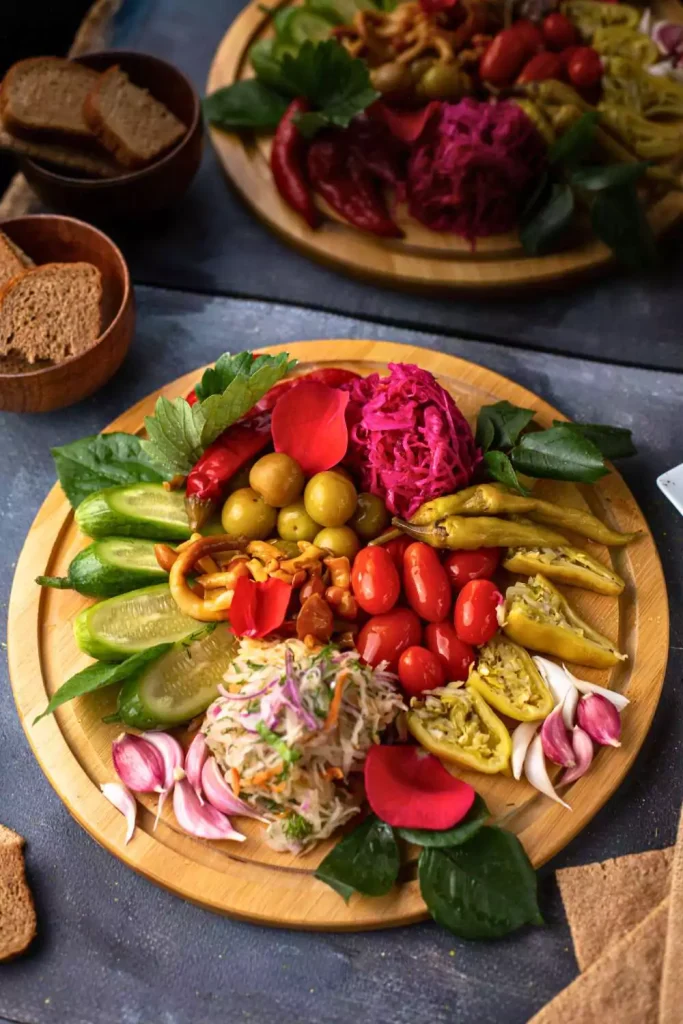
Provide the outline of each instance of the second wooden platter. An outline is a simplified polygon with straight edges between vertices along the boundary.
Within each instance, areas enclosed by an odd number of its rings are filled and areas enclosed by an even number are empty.
[[[181,833],[168,806],[156,831],[151,798],[140,810],[136,835],[128,846],[124,845],[124,821],[100,793],[100,784],[114,779],[110,746],[120,727],[103,724],[102,717],[114,710],[116,695],[106,690],[73,701],[36,725],[34,720],[61,684],[90,661],[76,649],[71,622],[87,601],[72,591],[42,590],[33,582],[38,574],[64,575],[73,556],[88,543],[76,528],[73,513],[58,484],[51,491],[31,527],[16,569],[9,610],[9,664],[13,691],[24,729],[44,772],[71,813],[98,842],[135,870],[180,896],[217,911],[264,924],[310,929],[355,930],[411,923],[427,915],[414,875],[409,869],[389,895],[378,899],[353,897],[348,905],[312,874],[331,844],[327,842],[300,858],[273,852],[261,839],[261,825],[240,818],[239,827],[249,835],[245,844],[203,842]],[[628,584],[619,600],[572,589],[571,600],[590,623],[616,641],[629,659],[608,673],[580,669],[578,674],[627,693],[632,702],[623,716],[623,745],[618,749],[605,748],[598,755],[589,773],[567,791],[573,811],[566,811],[526,785],[501,776],[468,775],[496,817],[520,837],[535,867],[552,857],[583,828],[621,782],[645,738],[660,695],[668,653],[668,607],[662,571],[652,537],[637,504],[621,477],[615,471],[591,488],[555,483],[543,486],[543,493],[563,503],[590,508],[612,526],[625,531],[643,531],[640,539],[624,550],[590,546],[594,554],[613,565]],[[538,421],[548,427],[560,414],[535,395],[503,377],[461,359],[418,348],[382,342],[333,340],[284,345],[267,351],[286,351],[299,360],[298,373],[323,364],[345,366],[363,374],[386,371],[387,362],[415,363],[432,372],[451,393],[471,423],[481,405],[503,399],[535,410]],[[200,368],[147,397],[106,429],[138,432],[160,393],[172,398],[186,393],[202,373]]]
[[[526,256],[516,233],[479,239],[475,251],[463,237],[430,231],[408,216],[403,208],[395,216],[406,237],[402,239],[383,239],[363,233],[344,222],[319,199],[315,200],[327,216],[318,230],[313,230],[283,201],[275,187],[269,167],[270,136],[239,135],[211,127],[210,135],[223,169],[241,196],[266,224],[304,254],[353,275],[420,288],[506,289],[549,283],[604,268],[614,259],[606,246],[591,236],[572,248],[545,256]],[[249,47],[269,32],[270,17],[260,0],[252,0],[228,29],[216,52],[207,81],[207,94],[251,76],[248,58]],[[683,214],[683,193],[673,191],[653,204],[647,213],[656,236],[666,232]],[[279,0],[268,8],[273,12],[291,0]]]

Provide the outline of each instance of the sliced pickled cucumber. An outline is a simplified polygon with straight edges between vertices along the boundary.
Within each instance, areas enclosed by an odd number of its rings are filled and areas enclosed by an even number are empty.
[[[100,597],[110,597],[162,581],[167,578],[167,572],[160,567],[154,553],[155,541],[135,538],[109,537],[93,542],[72,560],[66,578],[39,576],[36,581],[41,585],[61,589],[73,589],[85,596]]]
[[[161,485],[152,482],[107,488],[88,496],[76,509],[75,518],[78,526],[86,534],[95,538],[107,536],[128,536],[183,540],[189,538],[191,534],[185,507],[184,492],[167,490]]]
[[[81,611],[74,621],[74,634],[79,648],[94,657],[106,661],[119,661],[157,644],[182,640],[200,628],[200,624],[194,619],[180,611],[172,596],[167,583],[140,589],[102,601]]]
[[[189,644],[178,643],[173,649],[126,681],[119,692],[118,713],[126,725],[142,729],[176,726],[188,721],[205,711],[218,694],[217,688],[235,654],[238,642],[227,624],[220,623],[210,634]]]

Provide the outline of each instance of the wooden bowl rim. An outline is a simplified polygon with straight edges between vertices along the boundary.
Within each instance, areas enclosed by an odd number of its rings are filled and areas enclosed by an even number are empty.
[[[45,221],[64,221],[76,224],[99,236],[113,252],[121,270],[123,285],[123,294],[117,311],[108,327],[87,349],[50,366],[18,373],[8,373],[0,372],[0,382],[20,379],[27,380],[55,373],[93,353],[108,339],[118,325],[131,299],[132,292],[130,274],[126,261],[121,251],[111,238],[93,225],[74,217],[57,214],[30,214],[0,221],[0,231],[19,222],[40,220]]]
[[[198,91],[190,80],[177,65],[151,54],[129,50],[101,50],[87,53],[73,59],[76,63],[83,62],[92,57],[108,57],[117,58],[134,57],[149,62],[163,65],[177,75],[189,90],[193,105],[191,120],[185,133],[172,149],[150,164],[136,170],[126,171],[114,177],[98,179],[67,175],[47,168],[44,163],[27,156],[21,156],[21,162],[26,163],[47,179],[60,183],[66,183],[92,191],[102,191],[117,185],[137,182],[153,171],[160,169],[186,146],[193,137],[201,120],[201,102]]]

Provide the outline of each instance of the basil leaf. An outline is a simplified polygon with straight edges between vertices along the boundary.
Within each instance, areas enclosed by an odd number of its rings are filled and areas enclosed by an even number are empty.
[[[598,424],[566,423],[562,421],[553,420],[553,426],[566,426],[587,438],[599,449],[603,457],[613,460],[619,458],[629,457],[637,454],[637,449],[633,443],[631,429]]]
[[[508,456],[502,452],[498,451],[489,451],[484,456],[484,460],[491,477],[499,482],[523,495],[528,496],[531,492],[521,484],[513,467]]]
[[[168,478],[152,462],[143,449],[141,441],[137,436],[121,432],[90,436],[51,450],[60,484],[70,503],[75,508],[89,495],[106,487],[144,482],[160,482]]]
[[[166,653],[173,647],[173,643],[162,643],[136,654],[117,664],[97,662],[89,666],[73,676],[61,686],[51,699],[45,710],[35,718],[34,724],[55,711],[58,707],[75,698],[114,684],[122,682],[137,672],[143,667]]]
[[[523,224],[520,231],[520,239],[525,252],[532,255],[541,254],[550,250],[559,236],[570,224],[573,218],[575,206],[574,195],[570,186],[565,183],[553,183],[544,203],[540,204],[532,214]]]
[[[597,194],[591,208],[591,221],[594,232],[603,242],[611,248],[619,262],[634,270],[650,269],[657,264],[657,252],[655,240],[644,210],[638,198],[634,183],[609,188]]]
[[[477,442],[485,451],[492,447],[503,449],[512,447],[517,441],[519,436],[532,420],[535,414],[533,410],[521,408],[504,400],[497,403],[481,407],[477,422]],[[482,443],[490,438],[492,440],[487,444]],[[491,437],[491,426],[494,432]]]
[[[548,154],[548,160],[551,165],[562,163],[570,165],[577,165],[591,149],[594,142],[596,128],[599,120],[599,113],[592,111],[583,114],[572,126],[559,137],[551,147]]]
[[[354,891],[367,896],[380,896],[388,893],[397,880],[400,864],[399,850],[392,828],[371,814],[353,832],[341,839],[325,858],[315,873],[315,877],[329,885],[347,901]]]
[[[443,830],[412,829],[400,828],[396,830],[401,837],[407,841],[424,847],[437,848],[458,846],[472,838],[479,830],[490,816],[490,812],[482,798],[477,794],[470,810],[465,818],[455,826],[449,829]]]
[[[536,477],[589,483],[593,483],[607,474],[600,451],[591,441],[564,423],[544,431],[525,434],[511,453],[511,461],[516,471]]]
[[[446,849],[424,848],[419,858],[418,873],[421,893],[434,920],[457,936],[468,939],[499,938],[528,923],[543,924],[538,906],[536,876],[518,839],[510,833],[494,827],[482,827],[466,844]]]
[[[649,166],[648,162],[627,163],[590,167],[580,167],[571,174],[570,180],[572,185],[590,191],[599,191],[616,186],[631,184],[640,179]]]
[[[250,129],[263,130],[275,130],[288,106],[288,100],[268,85],[257,79],[248,79],[220,89],[203,99],[203,111],[208,122],[226,130]]]

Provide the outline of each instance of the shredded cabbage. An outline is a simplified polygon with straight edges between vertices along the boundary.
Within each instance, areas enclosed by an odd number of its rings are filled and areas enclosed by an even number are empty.
[[[345,460],[361,482],[362,489],[382,497],[391,512],[408,518],[425,502],[467,486],[481,457],[469,425],[452,398],[430,373],[414,365],[389,363],[389,376],[370,375],[343,386],[351,394],[346,416],[349,427],[349,446]]]

